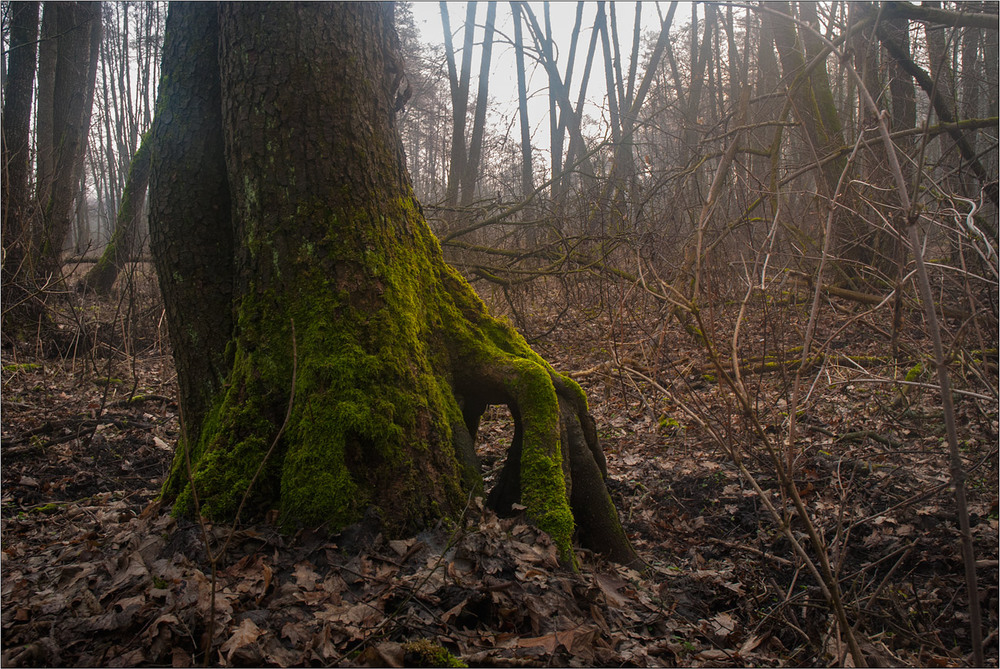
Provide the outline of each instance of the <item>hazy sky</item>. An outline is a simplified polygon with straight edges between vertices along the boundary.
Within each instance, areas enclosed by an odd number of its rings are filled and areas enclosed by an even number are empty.
[[[509,3],[502,2],[497,5],[496,36],[493,51],[489,94],[494,103],[491,108],[491,119],[502,133],[510,126],[513,138],[519,136],[515,118],[517,105],[515,60],[512,46],[508,43],[513,40],[513,22]],[[532,61],[525,60],[528,77],[529,111],[533,134],[533,144],[538,148],[548,148],[548,124],[547,79],[543,69]],[[565,73],[577,8],[577,2],[553,2],[549,4],[560,72]],[[633,2],[609,2],[606,6],[609,13],[613,4],[616,15],[623,74],[627,81],[636,6]],[[411,5],[417,28],[427,44],[443,44],[443,32],[439,2],[416,2]],[[571,100],[576,101],[597,6],[596,2],[586,2],[571,85]],[[588,106],[586,115],[596,119],[603,109],[606,90],[601,47],[599,42],[587,94]],[[481,53],[482,25],[485,21],[487,2],[479,2],[477,11],[476,45],[473,52],[471,93],[470,98],[475,96]],[[658,34],[660,22],[657,6],[665,16],[669,2],[645,2],[641,10],[643,34]],[[448,9],[455,48],[461,51],[466,7],[465,2],[448,2]],[[681,3],[673,20],[672,31],[690,22],[690,3]],[[543,2],[530,2],[531,7],[544,31]],[[644,53],[640,47],[639,65],[643,63]],[[525,31],[524,40],[530,45],[530,35]],[[641,69],[637,74],[636,87],[642,74]]]

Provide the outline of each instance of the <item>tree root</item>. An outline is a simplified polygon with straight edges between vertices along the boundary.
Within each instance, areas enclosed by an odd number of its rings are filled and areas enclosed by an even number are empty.
[[[507,405],[514,421],[514,435],[498,480],[487,497],[487,504],[501,516],[513,516],[515,504],[524,504],[529,519],[551,535],[566,562],[572,562],[570,541],[574,531],[581,544],[617,562],[641,568],[643,564],[628,541],[606,487],[607,469],[594,421],[589,412],[585,394],[574,380],[559,374],[531,350],[514,330],[478,310],[463,309],[463,317],[472,328],[452,328],[453,332],[490,332],[489,342],[477,341],[473,348],[467,340],[452,350],[475,350],[482,355],[465,356],[456,362],[456,394],[466,422],[466,433],[474,440],[482,414],[489,405]]]

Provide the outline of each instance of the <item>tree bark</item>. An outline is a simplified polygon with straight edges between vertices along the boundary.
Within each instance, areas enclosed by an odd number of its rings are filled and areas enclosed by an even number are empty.
[[[57,32],[42,35],[54,40],[56,50],[54,80],[49,101],[46,96],[45,104],[52,104],[50,109],[43,108],[42,86],[40,80],[39,115],[51,116],[51,155],[42,156],[50,151],[39,142],[39,202],[42,207],[42,225],[36,237],[36,244],[33,253],[35,279],[43,280],[57,273],[62,249],[72,218],[71,205],[78,194],[79,170],[86,152],[102,33],[101,2],[60,3],[48,1],[45,6],[45,23],[53,14],[53,23],[49,29]]]
[[[182,437],[184,443],[196,443],[208,411],[223,389],[232,362],[225,349],[233,331],[233,241],[230,193],[223,151],[223,134],[218,56],[218,18],[215,3],[172,3],[168,10],[156,118],[154,122],[149,193],[150,245],[163,297],[178,382]],[[173,486],[185,475],[183,460],[175,457]]]
[[[893,131],[909,129],[916,127],[916,99],[913,80],[901,66],[897,59],[887,52],[890,91],[892,112],[890,116]],[[910,53],[909,22],[904,18],[895,18],[885,22],[884,29],[887,35],[897,44],[906,61],[911,61]]]
[[[29,187],[31,144],[30,127],[33,87],[35,75],[39,14],[39,2],[24,2],[11,5],[10,51],[3,100],[2,163],[4,167],[2,182],[2,227],[3,261],[0,282],[2,286],[3,318],[3,329],[6,335],[27,325],[30,315],[27,309],[29,296],[26,287],[26,255],[30,237],[32,206]]]
[[[226,368],[209,397],[189,402],[195,370],[186,358],[177,366],[185,415],[194,407],[203,415],[197,430],[186,416],[185,435],[163,493],[178,509],[214,518],[255,517],[276,508],[284,527],[322,526],[333,531],[365,518],[376,519],[389,536],[410,533],[443,516],[457,517],[481,482],[472,441],[482,412],[489,404],[509,405],[521,436],[509,453],[521,503],[532,521],[551,535],[567,564],[575,563],[571,542],[575,526],[582,542],[623,562],[636,562],[604,484],[603,458],[582,390],[536,355],[511,327],[491,317],[466,281],[447,265],[413,195],[395,125],[394,103],[401,67],[390,5],[371,3],[290,3],[222,4],[218,9],[219,49],[213,47],[210,5],[172,5],[166,34],[181,41],[166,47],[158,114],[173,119],[162,127],[183,127],[168,150],[168,137],[158,132],[151,185],[153,221],[163,243],[153,245],[160,277],[173,274],[180,288],[192,282],[168,255],[185,216],[173,201],[183,191],[191,207],[204,211],[212,200],[180,190],[198,180],[204,164],[225,164],[225,180],[214,166],[208,175],[232,201],[232,330],[220,346],[199,350],[200,338],[176,345],[174,354],[223,362]],[[164,290],[171,336],[203,317],[204,307]],[[192,160],[192,140],[210,140],[211,123],[199,123],[195,110],[218,120],[224,140],[205,150],[204,160]],[[221,105],[188,89],[207,89],[216,71]],[[513,473],[501,476],[506,491]]]

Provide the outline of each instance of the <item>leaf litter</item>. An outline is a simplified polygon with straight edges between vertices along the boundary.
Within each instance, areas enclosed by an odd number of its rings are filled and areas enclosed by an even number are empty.
[[[610,491],[633,543],[651,568],[645,574],[619,567],[582,550],[578,574],[559,567],[550,539],[519,517],[499,519],[474,498],[462,518],[407,538],[386,538],[366,522],[333,537],[304,531],[289,537],[268,524],[205,527],[214,551],[234,536],[213,577],[198,524],[171,516],[154,499],[170,463],[178,429],[168,355],[149,355],[108,368],[125,382],[97,384],[70,361],[32,360],[3,371],[2,661],[5,666],[280,666],[404,666],[415,661],[412,644],[429,639],[471,666],[763,666],[827,664],[844,655],[822,595],[764,511],[759,495],[676,402],[700,403],[702,415],[734,415],[719,385],[694,372],[673,379],[685,392],[667,398],[612,372],[602,347],[609,325],[578,315],[579,328],[558,329],[536,347],[560,369],[610,369],[579,379],[588,392],[608,459]],[[853,612],[864,621],[863,650],[873,663],[921,666],[963,665],[967,623],[959,555],[940,433],[922,417],[933,413],[933,398],[916,395],[909,410],[891,415],[850,373],[835,367],[830,380],[844,383],[802,415],[804,452],[795,483],[828,543]],[[970,496],[986,631],[997,629],[997,565],[996,416],[971,402],[958,403],[972,479]],[[487,483],[501,466],[511,430],[507,411],[490,411],[480,430]],[[763,419],[781,422],[782,380],[760,376]],[[668,350],[690,370],[699,363],[699,350],[671,331]],[[768,466],[756,459],[752,469],[772,503],[788,511]],[[988,663],[997,666],[996,633],[987,647]],[[743,438],[743,425],[726,419],[733,439]]]

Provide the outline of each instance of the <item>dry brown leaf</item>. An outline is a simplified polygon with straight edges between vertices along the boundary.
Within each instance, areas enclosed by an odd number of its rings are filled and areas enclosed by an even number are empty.
[[[321,660],[329,660],[339,657],[336,647],[332,640],[330,626],[324,624],[321,629],[316,632],[309,644],[309,648],[314,656]]]
[[[707,649],[699,652],[694,656],[699,660],[720,662],[723,661],[731,661],[732,657],[731,654],[724,650],[718,649]]]
[[[602,574],[595,574],[594,579],[599,588],[606,598],[608,604],[617,608],[623,608],[628,600],[617,591],[624,585],[624,582]]]
[[[540,647],[544,648],[546,652],[553,653],[559,644],[559,640],[554,632],[543,636],[535,637],[527,637],[519,638],[516,642],[517,647],[524,648]]]
[[[298,666],[302,664],[301,659],[302,654],[292,649],[285,647],[278,639],[270,635],[266,637],[261,649],[263,658],[269,662],[282,667]]]
[[[231,661],[234,653],[239,649],[256,642],[263,632],[249,617],[244,619],[228,640],[221,646],[220,651],[226,654],[227,661]]]
[[[315,588],[317,582],[320,578],[313,568],[313,565],[306,561],[295,564],[294,577],[298,586],[305,590],[311,590]]]
[[[756,649],[769,635],[769,633],[765,633],[761,634],[755,634],[746,639],[740,647],[739,651],[739,655],[745,655]]]
[[[414,543],[415,539],[411,539],[407,540],[391,540],[387,542],[389,546],[397,555],[401,557],[406,554],[412,544]]]
[[[723,640],[727,639],[736,629],[737,623],[733,616],[726,612],[722,612],[713,617],[710,621],[712,632],[716,638]]]
[[[446,624],[450,623],[451,619],[459,615],[469,601],[469,597],[466,597],[442,615],[442,622]]]

